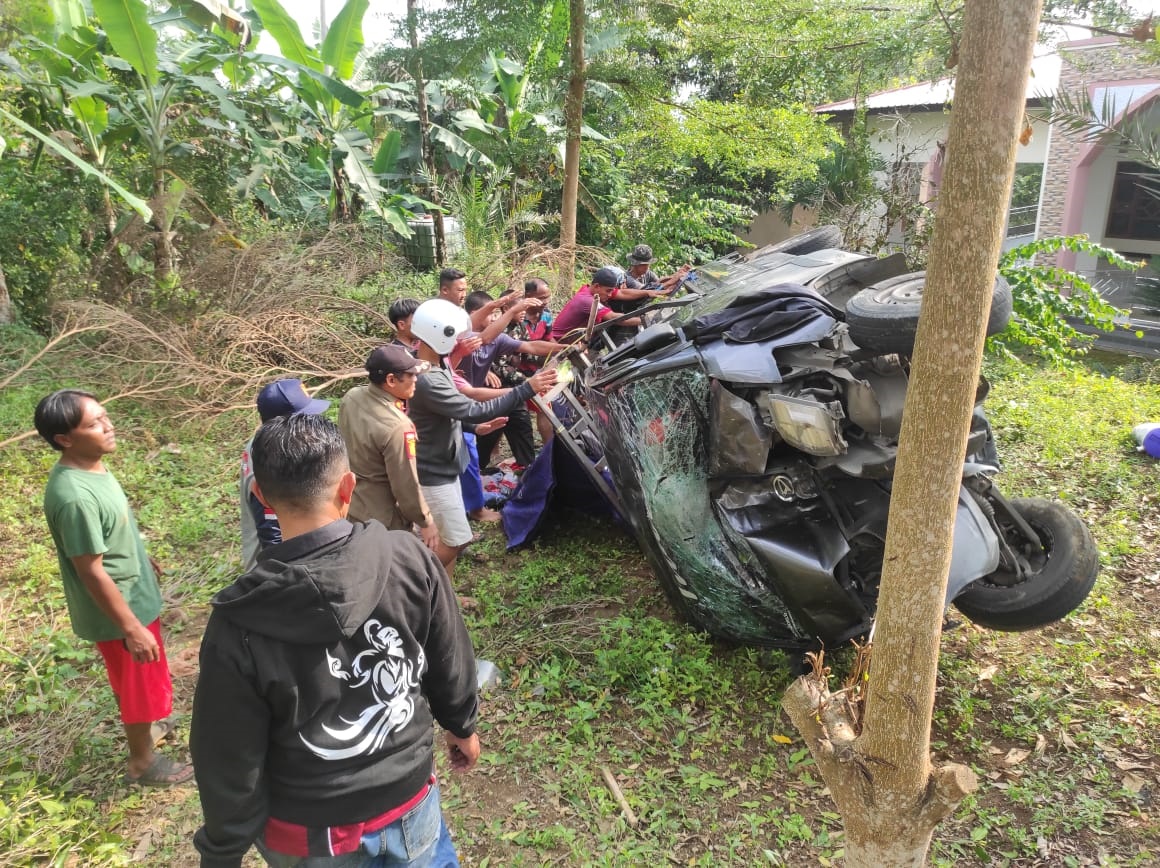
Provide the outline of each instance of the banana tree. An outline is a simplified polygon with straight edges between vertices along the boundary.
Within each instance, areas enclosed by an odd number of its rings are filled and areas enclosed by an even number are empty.
[[[479,145],[489,151],[496,163],[512,170],[508,194],[508,208],[514,212],[516,202],[523,197],[527,188],[543,191],[545,177],[562,178],[566,164],[564,119],[559,108],[559,93],[546,94],[532,83],[533,68],[546,63],[554,69],[558,62],[561,45],[555,46],[553,56],[544,61],[545,47],[542,42],[533,45],[527,64],[493,53],[485,60],[483,84],[486,94],[479,113],[499,131]],[[606,136],[585,124],[581,124],[580,137],[590,141],[607,141]],[[592,200],[584,191],[580,196],[590,205]]]
[[[196,43],[178,43],[159,54],[156,30],[144,0],[92,0],[93,9],[115,54],[101,57],[106,69],[136,78],[136,87],[103,87],[97,82],[89,82],[84,95],[101,99],[115,111],[114,129],[117,137],[124,136],[144,148],[151,174],[151,205],[153,209],[154,245],[154,277],[161,284],[171,282],[178,258],[174,246],[173,223],[188,187],[168,173],[169,162],[182,143],[173,136],[175,122],[186,114],[189,105],[199,102],[200,89],[191,76],[210,73],[219,62],[211,56],[207,57]]]
[[[86,26],[78,28],[59,41],[60,49],[31,37],[19,44],[24,62],[6,54],[0,56],[0,67],[29,94],[35,93],[38,99],[26,101],[25,119],[34,123],[22,123],[22,129],[40,142],[39,147],[48,149],[78,165],[92,168],[91,176],[108,179],[102,184],[103,220],[107,235],[112,235],[116,219],[110,191],[125,192],[109,175],[109,148],[105,138],[109,125],[107,104],[94,95],[93,84],[99,89],[108,84],[106,70],[95,49],[99,34]]]
[[[320,45],[308,46],[297,23],[277,0],[250,0],[263,26],[277,42],[282,56],[256,55],[251,60],[265,67],[278,83],[290,89],[305,117],[300,127],[306,164],[324,171],[328,180],[327,209],[331,221],[351,219],[363,205],[404,236],[412,234],[406,223],[412,208],[423,201],[384,186],[393,173],[399,140],[383,134],[376,126],[374,96],[379,87],[363,92],[350,84],[356,76],[356,64],[364,43],[362,21],[369,7],[369,0],[348,0],[331,23]]]
[[[375,114],[388,120],[403,135],[399,156],[399,172],[409,172],[416,180],[426,169],[422,143],[427,141],[434,164],[433,172],[438,175],[464,173],[472,169],[490,170],[495,164],[480,144],[501,132],[499,128],[485,120],[480,111],[481,94],[472,82],[432,80],[426,82],[422,92],[428,119],[425,137],[420,126],[418,106],[420,95],[412,82],[387,83],[380,88]]]
[[[26,91],[35,92],[36,116],[29,119],[56,144],[63,144],[70,155],[93,170],[90,174],[103,180],[105,230],[113,236],[117,220],[108,192],[111,188],[124,199],[126,191],[109,180],[115,173],[111,156],[131,144],[145,154],[150,176],[145,186],[150,190],[147,219],[154,230],[154,277],[160,284],[172,281],[176,264],[172,225],[185,196],[193,191],[171,171],[172,158],[190,149],[190,142],[177,134],[189,120],[210,115],[226,117],[235,128],[218,127],[228,138],[248,129],[247,118],[213,76],[224,56],[248,37],[244,20],[211,0],[180,0],[162,19],[151,19],[145,0],[94,0],[92,7],[100,26],[90,20],[79,0],[56,0],[55,29],[50,42],[30,37],[21,45],[22,63],[5,57],[6,64]],[[156,32],[161,22],[184,25],[191,35],[159,45]],[[211,133],[202,129],[197,138],[205,140]],[[136,178],[123,181],[131,187]]]

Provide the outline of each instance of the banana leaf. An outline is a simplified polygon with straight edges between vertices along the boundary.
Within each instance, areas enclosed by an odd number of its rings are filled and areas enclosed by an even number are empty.
[[[92,0],[93,9],[102,24],[108,39],[118,56],[130,64],[149,85],[157,84],[158,78],[157,35],[149,20],[147,7],[144,0]]]
[[[263,54],[254,56],[251,60],[261,64],[295,70],[308,77],[309,81],[299,81],[303,85],[311,85],[315,83],[340,102],[352,108],[362,108],[367,101],[364,95],[334,78],[310,66],[304,65],[288,58]],[[317,87],[304,87],[298,96],[307,100],[309,92],[314,90],[313,101],[317,105]]]
[[[227,33],[238,35],[243,45],[248,44],[251,34],[249,25],[243,16],[219,0],[170,0],[171,4],[187,18],[200,27],[207,30],[217,26]]]
[[[51,5],[54,22],[54,31],[57,38],[87,24],[87,19],[83,3],[79,0],[51,0]]]
[[[250,0],[251,5],[258,15],[267,31],[273,36],[285,58],[304,67],[323,73],[323,65],[316,52],[307,46],[295,19],[289,15],[277,0]]]
[[[60,156],[72,163],[86,174],[97,179],[115,192],[126,204],[140,215],[147,222],[152,218],[152,211],[145,201],[131,193],[109,176],[75,155],[66,147],[49,136],[45,135],[3,108],[0,108],[0,115],[16,126],[37,139]]]
[[[373,170],[377,175],[383,175],[391,172],[394,168],[400,152],[402,137],[401,131],[394,129],[388,132],[381,143],[374,159]]]
[[[98,138],[108,125],[108,111],[106,103],[92,96],[77,96],[70,99],[69,104],[78,120],[85,125],[93,139]]]
[[[323,62],[331,67],[336,78],[349,81],[354,71],[354,61],[364,45],[362,22],[369,5],[369,0],[348,0],[331,24],[321,47],[321,55]]]

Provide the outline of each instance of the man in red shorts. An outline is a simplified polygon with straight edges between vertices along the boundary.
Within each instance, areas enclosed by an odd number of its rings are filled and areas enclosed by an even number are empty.
[[[78,637],[95,642],[103,657],[112,689],[117,699],[129,749],[126,782],[155,786],[171,786],[192,780],[193,767],[154,752],[156,735],[153,724],[167,719],[172,710],[172,686],[160,629],[161,597],[154,563],[147,555],[125,494],[112,474],[103,466],[103,458],[117,449],[114,428],[101,404],[88,392],[65,389],[42,398],[35,411],[36,430],[61,456],[48,477],[43,508],[57,551],[72,628]]]

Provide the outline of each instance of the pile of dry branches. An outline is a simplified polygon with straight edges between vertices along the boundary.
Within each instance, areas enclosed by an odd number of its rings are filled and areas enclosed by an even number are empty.
[[[305,249],[276,239],[244,249],[217,250],[186,270],[181,289],[192,302],[181,310],[160,312],[157,308],[127,309],[93,301],[63,303],[56,311],[53,336],[46,346],[0,380],[0,387],[33,382],[52,388],[64,381],[80,381],[106,401],[131,398],[173,415],[178,421],[209,420],[231,410],[253,408],[256,394],[269,381],[290,376],[304,380],[312,391],[324,392],[347,380],[365,377],[363,362],[371,349],[389,339],[392,331],[386,312],[391,301],[401,297],[428,298],[436,291],[435,278],[406,271],[363,235],[335,230]],[[480,270],[468,276],[472,287],[522,287],[523,281],[534,274],[551,280],[563,257],[559,250],[531,244],[495,263],[471,262]],[[601,260],[599,252],[581,251],[582,262]],[[27,432],[0,442],[1,447],[31,434]],[[396,279],[390,288],[380,284],[387,275]]]

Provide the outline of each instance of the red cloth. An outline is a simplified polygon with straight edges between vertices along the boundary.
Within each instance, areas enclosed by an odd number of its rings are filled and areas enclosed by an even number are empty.
[[[524,320],[521,324],[519,339],[525,342],[550,339],[549,324],[541,319],[534,323]],[[526,376],[530,376],[540,369],[544,357],[527,354],[520,354],[516,363],[516,369]],[[529,409],[533,406],[529,399]]]
[[[339,826],[319,827],[309,827],[270,817],[267,821],[264,832],[264,842],[269,849],[282,854],[298,856],[315,856],[338,855],[358,851],[363,835],[378,831],[399,820],[422,801],[436,782],[433,774],[426,785],[414,796],[402,804],[380,815],[361,822]]]
[[[97,647],[103,657],[110,684],[118,701],[122,722],[128,724],[152,723],[168,717],[172,711],[172,684],[158,618],[146,627],[156,638],[159,648],[159,660],[151,663],[138,663],[134,661],[123,639],[118,639],[96,642]]]
[[[520,339],[526,341],[542,340],[547,339],[549,326],[542,318],[534,323],[528,320],[524,320],[523,325],[524,332]]]

